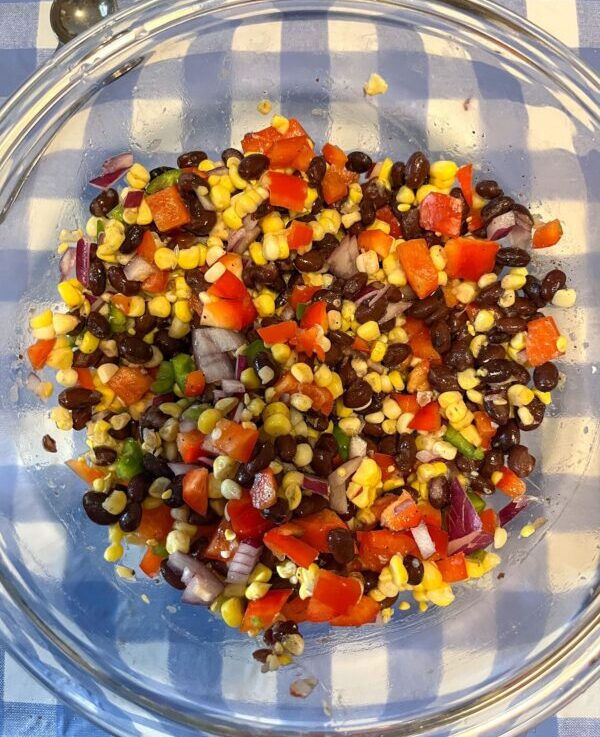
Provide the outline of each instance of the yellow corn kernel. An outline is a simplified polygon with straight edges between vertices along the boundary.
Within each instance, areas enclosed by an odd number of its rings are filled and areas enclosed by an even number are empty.
[[[287,344],[281,343],[276,343],[271,346],[271,353],[276,362],[282,365],[286,363],[289,359],[291,355],[291,350]]]
[[[272,437],[276,437],[290,433],[292,428],[289,418],[284,413],[277,413],[268,417],[264,422],[263,428],[266,433]]]
[[[84,300],[82,289],[82,287],[77,280],[69,280],[58,283],[57,289],[61,298],[68,307],[74,308],[80,306]],[[74,284],[80,285],[77,288]]]
[[[441,271],[445,268],[447,260],[444,253],[443,247],[439,245],[433,245],[429,252],[434,265],[437,271]]]
[[[239,160],[234,157],[230,157],[228,160],[228,172],[229,178],[237,190],[244,190],[248,183],[244,179],[239,176],[238,165]],[[253,212],[253,210],[248,210],[242,214],[238,212],[238,214],[242,217],[249,212]]]
[[[83,337],[79,346],[79,348],[82,353],[89,354],[93,353],[99,346],[100,342],[98,338],[88,331],[85,331]]]
[[[263,266],[267,264],[267,259],[264,257],[261,243],[255,241],[249,245],[249,252],[252,259],[255,264]]]
[[[230,206],[231,194],[227,187],[220,183],[212,186],[209,195],[211,201],[217,211],[223,211]]]
[[[161,270],[173,270],[177,265],[178,261],[178,257],[172,249],[163,247],[156,249],[154,256],[154,261],[157,267]]]
[[[435,605],[441,607],[446,607],[453,603],[455,596],[450,585],[445,585],[428,592],[428,599]]]
[[[174,306],[174,313],[176,317],[180,320],[185,323],[189,323],[192,318],[192,313],[188,302],[184,300],[178,300]]]
[[[321,387],[327,387],[330,383],[332,379],[333,374],[330,368],[323,363],[314,373],[314,382],[317,386]]]
[[[319,223],[327,233],[335,234],[339,231],[341,224],[341,215],[337,210],[331,209],[323,209],[317,216],[317,220]]]
[[[300,362],[293,365],[291,369],[292,376],[298,381],[302,383],[312,383],[314,377],[312,369],[306,363]]]
[[[340,428],[344,433],[350,437],[356,436],[360,433],[361,425],[362,425],[361,420],[357,417],[347,417],[339,420],[338,424]]]
[[[462,397],[461,393],[457,391],[447,391],[439,395],[438,401],[442,409],[444,409],[451,405],[461,401]]]
[[[388,375],[390,381],[394,390],[397,391],[402,391],[405,387],[404,381],[401,374],[398,370],[392,370]]]
[[[447,418],[451,423],[458,422],[464,419],[468,411],[467,407],[462,399],[445,407],[445,413]]]
[[[415,200],[415,194],[413,190],[404,184],[398,191],[396,198],[396,202],[399,204],[405,204],[410,205],[414,204]]]
[[[471,424],[464,428],[460,431],[462,436],[469,442],[473,445],[477,447],[481,446],[482,441],[481,437],[479,433],[474,425]]]
[[[312,405],[312,399],[306,395],[299,393],[295,393],[291,395],[290,402],[291,406],[298,411],[303,413],[307,412],[311,409]]]
[[[476,560],[466,557],[465,560],[467,571],[469,578],[478,578],[484,575],[491,570],[499,565],[501,561],[500,557],[494,553],[486,552],[484,558],[481,560]]]
[[[220,613],[223,620],[229,627],[238,629],[242,623],[244,612],[241,599],[237,597],[231,597],[225,599],[220,608]]]
[[[287,132],[289,125],[289,120],[285,117],[279,114],[276,114],[272,117],[271,124],[279,133],[283,135]]]
[[[213,431],[217,423],[222,418],[222,414],[218,409],[210,408],[203,411],[200,415],[197,422],[198,430],[207,435]]]
[[[388,84],[382,76],[377,73],[371,73],[368,80],[363,87],[364,91],[367,96],[372,96],[386,93],[388,89]]]
[[[515,384],[510,386],[507,392],[508,399],[512,406],[519,407],[528,406],[534,398],[534,392],[526,386],[521,384]]]
[[[153,219],[152,213],[150,208],[146,201],[145,197],[137,210],[136,224],[141,225],[147,225],[151,223]]]
[[[566,337],[562,335],[556,340],[556,344],[557,350],[561,353],[565,353],[568,347],[568,342]]]
[[[445,475],[447,472],[447,467],[445,463],[440,461],[432,463],[422,463],[417,469],[417,477],[419,481],[424,483],[429,481],[430,479]]]
[[[200,248],[197,246],[192,246],[188,248],[180,250],[178,254],[178,266],[184,270],[188,270],[196,268],[200,265]]]
[[[401,557],[397,554],[392,556],[389,563],[389,569],[391,573],[392,580],[396,587],[400,590],[408,583],[408,573]]]
[[[118,543],[112,543],[105,549],[104,554],[104,558],[107,562],[114,563],[118,562],[122,557],[124,553],[124,549],[122,545]]]
[[[275,233],[284,229],[285,225],[281,215],[277,212],[271,212],[262,218],[260,222],[261,228],[263,233]]]
[[[375,461],[370,458],[363,458],[360,465],[354,474],[352,478],[354,482],[363,486],[375,486],[381,482],[381,470]]]
[[[250,583],[246,588],[244,594],[246,598],[250,601],[255,601],[260,599],[268,592],[271,587],[270,583],[264,582],[255,581]]]
[[[250,583],[266,583],[271,579],[272,575],[272,571],[268,567],[261,563],[258,563],[253,570],[250,575],[248,579]]]
[[[501,281],[501,285],[503,289],[508,290],[519,290],[525,285],[526,281],[526,275],[519,274],[515,274],[511,272],[503,277]]]
[[[455,162],[448,160],[441,160],[432,163],[430,166],[430,171],[429,175],[431,179],[442,180],[442,181],[449,180],[451,184],[455,179],[458,168]]]
[[[474,286],[471,282],[464,282],[455,287],[454,293],[457,299],[463,304],[468,304],[473,301],[476,295],[476,290]]]
[[[438,188],[432,184],[425,184],[417,189],[416,194],[416,200],[418,204],[421,204],[426,197],[433,192],[437,192]]]
[[[237,230],[243,226],[242,218],[238,215],[233,207],[229,206],[224,210],[223,215],[223,221],[226,226],[232,230]]]
[[[389,235],[390,228],[390,224],[382,220],[375,219],[373,223],[366,229],[371,230],[379,230]]]
[[[53,325],[53,315],[52,310],[48,309],[30,319],[29,324],[32,329],[39,328],[48,327]]]
[[[148,303],[148,312],[155,317],[164,318],[169,317],[171,310],[171,305],[165,296],[159,295],[152,298]]]
[[[425,590],[429,592],[444,585],[442,575],[437,566],[432,561],[423,561],[424,573],[421,584]]]
[[[248,367],[242,371],[240,378],[246,389],[255,390],[261,388],[261,382],[258,376],[252,367]]]
[[[353,204],[359,204],[362,200],[363,195],[362,194],[362,189],[358,183],[354,182],[349,187],[349,191],[348,195],[350,200]]]
[[[481,290],[488,286],[497,282],[498,277],[495,273],[491,272],[482,275],[477,281],[477,285]]]
[[[134,189],[144,189],[150,180],[150,175],[146,168],[138,163],[134,163],[127,173],[126,178],[127,184]]]
[[[470,368],[464,370],[457,373],[457,379],[460,387],[464,390],[469,390],[474,388],[479,385],[480,379],[477,377],[475,369]]]
[[[374,320],[370,320],[360,325],[357,331],[357,335],[364,340],[369,341],[373,341],[380,337],[380,332],[378,323]]]
[[[473,326],[478,333],[482,333],[489,332],[495,324],[495,315],[491,310],[485,309],[480,309],[477,313],[473,321]]]
[[[387,345],[383,341],[377,340],[373,346],[371,350],[370,359],[374,362],[381,362],[385,355],[387,350]]]
[[[275,311],[275,301],[272,295],[264,292],[253,300],[256,309],[260,317],[269,317],[274,315]]]

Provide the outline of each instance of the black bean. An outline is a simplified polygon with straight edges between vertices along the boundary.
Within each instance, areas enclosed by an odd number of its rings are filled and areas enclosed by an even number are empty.
[[[169,417],[169,416],[162,412],[157,405],[151,405],[145,410],[140,419],[140,425],[142,429],[147,428],[157,431],[160,430]]]
[[[253,153],[244,157],[238,166],[238,170],[239,176],[246,180],[256,180],[269,168],[269,161],[268,157],[260,153]]]
[[[161,352],[164,358],[169,359],[175,355],[186,351],[187,343],[181,339],[172,338],[168,333],[168,329],[159,329],[154,336],[154,344]]]
[[[545,406],[538,397],[534,397],[534,399],[528,404],[526,408],[532,416],[533,422],[530,424],[525,424],[522,420],[520,415],[517,411],[516,417],[516,421],[521,431],[530,431],[536,429],[542,423],[545,413]]]
[[[355,318],[360,324],[370,321],[377,321],[381,319],[385,313],[387,308],[387,301],[384,295],[375,301],[371,298],[367,299],[359,304],[355,312]]]
[[[266,663],[267,659],[272,653],[270,649],[262,648],[252,651],[252,657],[256,660],[261,663]]]
[[[476,477],[471,480],[471,491],[472,491],[480,495],[489,495],[494,494],[495,488],[491,481],[487,478],[481,475]]]
[[[126,232],[124,240],[119,249],[122,254],[131,254],[138,248],[142,241],[146,228],[136,224],[129,227]]]
[[[428,484],[428,494],[429,502],[435,509],[441,509],[450,503],[450,486],[448,480],[445,476],[431,478]]]
[[[88,287],[94,296],[100,296],[106,290],[106,270],[101,260],[95,258],[91,260],[88,275]]]
[[[157,478],[160,477],[165,477],[172,480],[175,474],[170,468],[166,461],[146,451],[143,455],[143,468]]]
[[[43,447],[47,452],[56,453],[57,451],[56,441],[49,435],[47,434],[42,437],[42,443]]]
[[[275,449],[277,454],[281,460],[288,463],[292,463],[296,452],[297,444],[296,439],[291,434],[285,434],[277,437],[275,441]]]
[[[503,266],[514,267],[522,267],[526,266],[530,263],[531,259],[530,253],[521,248],[515,247],[504,247],[499,250],[496,256],[496,264]]]
[[[523,288],[523,291],[528,298],[538,307],[544,306],[546,303],[541,294],[541,281],[536,277],[532,275],[528,275],[526,278],[526,282]]]
[[[510,448],[520,443],[520,431],[516,421],[512,419],[509,419],[504,426],[499,427],[495,435],[492,439],[492,447],[497,448],[505,452],[509,452]]]
[[[268,646],[272,646],[276,643],[281,643],[288,637],[299,632],[297,624],[291,620],[279,620],[272,625],[264,632],[263,639]]]
[[[336,366],[343,357],[343,353],[340,346],[332,343],[330,350],[326,352],[325,357],[325,363],[329,366]]]
[[[490,200],[503,196],[503,191],[495,180],[481,180],[476,184],[475,191],[483,198]]]
[[[480,471],[481,475],[487,478],[491,477],[493,473],[500,470],[504,464],[504,453],[499,449],[492,449],[486,452]]]
[[[204,185],[205,181],[199,175],[192,172],[182,172],[177,183],[180,191],[189,193],[194,192],[199,187]]]
[[[423,564],[416,556],[410,555],[406,555],[403,560],[403,562],[408,574],[408,583],[414,586],[418,585],[422,582],[424,574],[424,568]]]
[[[507,465],[515,474],[521,478],[524,478],[530,475],[534,469],[535,465],[535,459],[529,452],[527,447],[519,444],[514,446],[509,450],[507,460]]]
[[[558,290],[564,288],[566,281],[566,274],[561,270],[557,269],[553,269],[545,275],[541,283],[540,296],[546,302],[551,302],[554,296]]]
[[[86,329],[93,335],[100,339],[106,339],[110,337],[111,333],[111,329],[110,324],[104,316],[98,312],[91,312],[87,319]]]
[[[265,351],[261,351],[255,355],[251,363],[252,367],[258,376],[261,382],[263,387],[268,387],[273,385],[279,377],[280,373],[280,368],[273,358],[270,352]]]
[[[436,390],[441,393],[448,391],[461,391],[460,386],[456,377],[452,370],[446,366],[442,365],[432,365],[428,373],[428,379],[432,387]]]
[[[358,272],[357,274],[351,277],[345,282],[342,293],[344,298],[351,299],[355,297],[366,285],[368,281],[368,277],[366,273],[362,272]]]
[[[112,437],[117,440],[123,440],[131,436],[132,423],[128,423],[127,425],[122,428],[118,430],[111,427],[108,431],[108,434]]]
[[[154,478],[150,474],[142,473],[135,476],[128,482],[127,491],[127,497],[132,502],[137,502],[141,503],[146,497],[148,493],[148,490]]]
[[[373,164],[371,157],[365,153],[360,151],[354,151],[349,154],[345,166],[347,170],[361,174],[367,172]]]
[[[133,296],[138,294],[141,288],[140,282],[128,280],[122,266],[113,265],[108,268],[108,279],[113,288],[118,292],[126,296]]]
[[[408,240],[422,237],[423,232],[420,226],[419,217],[419,212],[418,208],[413,208],[405,212],[401,213],[401,225],[404,239]]]
[[[89,491],[84,494],[82,500],[83,508],[90,520],[99,525],[108,525],[115,524],[119,517],[110,513],[104,509],[103,504],[108,498],[106,494],[99,492]]]
[[[527,319],[534,315],[537,310],[536,306],[532,300],[524,297],[516,296],[514,303],[510,306],[503,309],[506,316],[523,318]]]
[[[496,282],[481,289],[475,300],[475,304],[482,306],[491,306],[497,303],[504,291],[500,282]]]
[[[513,208],[514,202],[511,197],[504,196],[500,196],[491,200],[481,209],[481,216],[486,224],[498,216],[510,212]]]
[[[499,344],[507,342],[511,338],[508,334],[495,327],[486,335],[489,343],[495,344]]]
[[[330,475],[333,470],[333,460],[335,456],[335,453],[328,449],[318,448],[315,447],[311,464],[313,471],[319,476],[326,478]]]
[[[411,305],[406,311],[406,315],[420,320],[424,319],[434,312],[440,304],[439,299],[435,296],[431,296],[421,300],[420,300]]]
[[[431,341],[434,348],[441,354],[447,353],[451,346],[451,336],[449,328],[446,322],[439,320],[431,325]]]
[[[101,466],[106,466],[110,465],[116,461],[117,455],[116,451],[112,448],[108,446],[96,446],[94,448],[95,464]]]
[[[253,456],[248,463],[239,465],[235,475],[235,481],[245,488],[251,487],[255,476],[258,472],[267,467],[275,458],[274,444],[270,441],[258,441],[255,446],[253,452]]]
[[[243,153],[235,148],[231,147],[226,149],[222,152],[221,157],[222,161],[227,165],[229,158],[236,158],[242,161],[243,157]]]
[[[444,363],[449,367],[457,371],[462,371],[473,366],[474,364],[474,359],[470,349],[470,340],[466,339],[462,339],[454,342],[448,352],[444,354],[443,359]]]
[[[215,212],[211,210],[204,210],[197,200],[197,204],[191,210],[191,222],[184,226],[184,229],[198,236],[208,236],[215,225],[217,221],[217,216]]]
[[[481,465],[481,461],[478,461],[474,459],[469,459],[459,453],[456,457],[455,462],[457,468],[461,473],[466,474],[472,475],[476,473]]]
[[[378,442],[378,452],[383,453],[387,455],[395,455],[397,448],[397,435],[387,435]]]
[[[524,219],[528,220],[529,223],[532,227],[534,224],[534,220],[529,209],[520,203],[515,203],[512,208],[514,212],[521,215]]]
[[[401,161],[396,161],[392,166],[390,173],[390,179],[391,185],[393,190],[396,190],[403,186],[405,182],[405,163]]]
[[[300,518],[305,517],[318,512],[328,506],[327,500],[320,496],[315,494],[308,496],[303,496],[303,497],[299,505],[294,512],[294,516]]]
[[[499,425],[504,425],[508,422],[510,414],[510,408],[506,397],[503,393],[484,395],[484,408],[486,412],[490,417],[492,421]]]
[[[311,161],[307,170],[307,178],[312,187],[317,187],[322,180],[326,172],[327,167],[325,159],[321,156],[316,156]]]
[[[340,564],[346,564],[353,560],[355,556],[355,549],[353,536],[347,528],[337,528],[329,531],[327,535],[327,545],[330,552],[333,556],[336,562]]]
[[[363,198],[359,206],[361,218],[361,222],[363,226],[368,227],[375,221],[376,217],[376,209],[374,204],[372,200]]]
[[[86,354],[76,349],[73,354],[73,368],[85,368],[94,367],[98,365],[104,355],[99,347],[98,349],[91,354]]]
[[[405,168],[405,179],[406,185],[412,189],[417,189],[426,182],[429,175],[430,164],[423,152],[417,151],[408,158]]]
[[[67,409],[72,410],[83,407],[92,407],[101,401],[101,393],[81,387],[71,387],[63,390],[58,396],[58,401],[61,406]]]
[[[137,334],[141,335],[145,335],[152,331],[156,327],[157,323],[157,318],[152,315],[148,312],[145,312],[144,315],[139,316],[134,319],[134,329]]]
[[[362,433],[368,437],[378,439],[384,437],[385,434],[383,428],[378,424],[367,422],[363,426]]]
[[[191,151],[181,154],[177,159],[177,164],[179,168],[196,168],[203,161],[207,159],[207,155],[204,151],[198,150]]]
[[[136,336],[132,336],[125,334],[119,335],[117,345],[118,345],[119,355],[130,363],[137,364],[144,364],[151,360],[153,355],[152,347],[142,339]]]
[[[130,502],[124,512],[119,517],[119,525],[122,531],[127,533],[135,531],[139,527],[142,516],[142,507],[140,503],[136,502]]]
[[[348,387],[344,393],[343,400],[345,406],[352,409],[357,409],[369,406],[373,393],[372,387],[364,379],[355,379]]]
[[[89,209],[92,215],[99,217],[106,217],[110,211],[119,204],[119,196],[116,190],[112,188],[105,189],[91,201]]]
[[[325,259],[323,253],[317,250],[312,250],[304,254],[299,254],[294,261],[295,268],[302,273],[318,272],[323,267]]]
[[[402,433],[397,437],[397,451],[395,457],[395,461],[399,471],[404,475],[412,469],[415,463],[417,450],[414,436],[412,434]]]
[[[435,309],[424,319],[425,324],[431,328],[435,323],[440,322],[447,323],[447,317],[449,316],[450,310],[443,302],[439,302]],[[448,335],[451,335],[450,331],[448,326]]]
[[[393,343],[389,345],[382,361],[383,365],[389,368],[393,368],[397,367],[405,361],[411,354],[411,350],[409,344]]]
[[[178,508],[184,505],[183,494],[183,483],[184,475],[180,474],[175,476],[172,480],[169,488],[170,488],[171,493],[169,497],[163,500],[166,506],[173,508]]]
[[[502,332],[509,335],[514,335],[525,330],[527,326],[527,322],[523,318],[516,316],[506,316],[508,317],[503,317],[497,320],[495,327]]]
[[[185,584],[181,581],[181,577],[168,565],[168,559],[163,559],[160,564],[160,571],[163,578],[167,584],[178,590],[183,590],[186,588]]]
[[[390,193],[381,182],[374,178],[363,184],[361,187],[363,194],[363,199],[365,198],[372,201],[376,209],[383,207],[388,204],[390,197]]]
[[[541,391],[548,392],[553,390],[557,386],[559,379],[559,372],[555,365],[549,361],[539,366],[535,367],[533,374],[533,380],[536,388]]]
[[[493,360],[504,359],[506,355],[506,353],[503,347],[499,345],[490,344],[482,347],[477,357],[477,365],[482,366],[486,363]]]
[[[495,359],[487,362],[485,367],[487,374],[484,378],[485,383],[502,383],[510,380],[514,374],[513,370],[515,365],[513,362],[507,359]]]
[[[167,166],[160,166],[150,170],[149,175],[150,173],[150,181],[165,173],[173,170],[173,167]]]

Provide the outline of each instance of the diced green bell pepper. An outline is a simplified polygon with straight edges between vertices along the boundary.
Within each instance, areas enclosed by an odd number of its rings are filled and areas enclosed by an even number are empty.
[[[124,224],[124,207],[122,203],[117,204],[108,214],[109,219],[113,219],[118,221]]]
[[[175,375],[173,367],[170,361],[163,361],[159,366],[155,380],[151,386],[151,390],[156,394],[166,394],[172,390],[175,379]]]
[[[340,456],[343,461],[347,461],[349,456],[349,451],[350,437],[340,429],[338,425],[335,425],[333,429],[333,435],[337,443]]]
[[[266,351],[265,343],[260,339],[256,339],[245,348],[245,353],[248,363],[252,363],[258,353]]]
[[[196,370],[194,359],[190,355],[184,354],[178,354],[171,359],[171,363],[174,371],[174,380],[183,394],[185,392],[186,380],[189,373]]]
[[[111,303],[109,309],[108,320],[112,330],[115,333],[121,333],[125,331],[127,326],[127,316],[115,305]]]
[[[467,492],[467,495],[473,506],[478,513],[482,512],[486,507],[484,500],[478,495],[472,492]]]
[[[140,444],[132,438],[127,438],[124,442],[122,450],[115,464],[115,473],[118,478],[128,481],[135,476],[139,474],[143,471],[143,454]]]
[[[153,194],[177,183],[182,172],[180,169],[172,169],[161,174],[150,181],[146,188],[146,194]]]
[[[484,456],[484,452],[481,448],[477,448],[465,439],[463,435],[459,431],[449,425],[444,435],[444,440],[452,444],[464,457],[474,460],[483,460]]]

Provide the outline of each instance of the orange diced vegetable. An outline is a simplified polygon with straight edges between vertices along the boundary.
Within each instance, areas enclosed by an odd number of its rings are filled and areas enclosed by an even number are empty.
[[[527,325],[526,348],[527,359],[531,366],[535,367],[541,365],[558,357],[562,354],[557,345],[557,340],[561,336],[553,317],[546,316],[530,321]]]
[[[559,220],[555,219],[541,226],[534,231],[532,241],[533,248],[539,249],[553,246],[559,241],[563,234],[562,227]]]
[[[143,235],[142,240],[135,253],[150,264],[154,265],[154,256],[157,249],[157,245],[152,231],[146,230]]]
[[[174,185],[165,188],[153,194],[145,196],[146,202],[151,210],[154,221],[159,231],[164,232],[178,228],[189,223],[191,219],[189,211],[177,187]]]
[[[417,526],[421,521],[421,514],[415,502],[412,497],[408,492],[404,491],[395,501],[385,507],[381,515],[381,526],[394,531],[402,531]]]
[[[304,247],[310,244],[313,239],[313,233],[312,228],[307,224],[294,219],[291,225],[286,231],[288,246],[291,250],[296,250]]]
[[[398,245],[396,252],[401,265],[405,272],[409,283],[421,300],[433,293],[438,288],[438,278],[437,271],[430,256],[428,247],[425,239],[413,239]]]
[[[524,481],[515,474],[512,470],[505,466],[501,470],[502,476],[500,480],[496,483],[496,487],[506,495],[512,497],[518,497],[525,493],[526,489],[526,485]]]
[[[270,345],[277,343],[286,343],[295,336],[297,328],[295,321],[285,321],[283,322],[256,329],[258,334],[265,344]]]
[[[441,426],[441,420],[439,404],[434,400],[419,409],[407,427],[411,429],[420,431],[433,432],[440,430]]]
[[[466,580],[468,577],[464,553],[460,552],[448,557],[438,560],[436,564],[442,575],[443,580],[447,583],[451,583]]]
[[[98,469],[89,466],[82,460],[71,459],[66,461],[66,465],[83,480],[90,485],[97,479],[102,478],[106,475],[106,471],[102,471]]]
[[[226,419],[222,419],[217,422],[216,428],[216,438],[213,433],[212,439],[215,446],[223,453],[240,462],[247,463],[250,459],[259,435],[258,431],[251,428],[246,428],[235,422]]]
[[[150,389],[152,382],[152,377],[148,374],[139,369],[128,367],[120,367],[107,383],[107,384],[115,393],[124,404],[129,405],[133,404],[141,399]]]
[[[303,211],[308,190],[308,186],[306,182],[299,177],[273,171],[269,171],[269,200],[272,205],[284,207],[294,211]]]
[[[346,614],[336,616],[331,619],[331,626],[352,627],[356,627],[375,622],[381,606],[369,596],[362,596],[357,603],[348,610]]]
[[[55,338],[45,340],[39,340],[35,343],[27,348],[27,352],[32,368],[37,371],[42,369],[45,365],[49,355],[51,352],[56,342]]]
[[[140,568],[148,577],[153,578],[157,576],[160,570],[160,566],[163,559],[162,557],[154,553],[151,547],[147,547],[144,555],[140,562]]]
[[[257,600],[248,603],[240,629],[244,632],[256,630],[264,630],[271,626],[291,595],[293,590],[291,589],[274,589],[267,592],[264,596]]]
[[[361,249],[374,251],[382,258],[388,257],[394,239],[389,235],[380,230],[373,229],[371,230],[365,230],[361,231],[358,237],[358,244]]]
[[[208,470],[205,468],[199,468],[187,472],[184,477],[183,482],[183,500],[190,508],[201,516],[205,516],[208,508]]]
[[[492,272],[495,264],[496,255],[499,249],[499,244],[493,241],[479,240],[480,239],[458,237],[447,241],[444,247],[444,251],[447,262],[445,270],[450,278],[461,278],[476,281],[484,274]]]
[[[347,157],[343,150],[337,146],[328,142],[323,147],[322,152],[323,156],[328,163],[342,168],[346,163]]]
[[[462,191],[464,197],[469,207],[472,207],[473,201],[473,166],[471,163],[464,165],[458,169],[456,176]]]
[[[169,507],[163,504],[159,505],[161,506],[151,509],[143,509],[141,522],[136,532],[139,537],[144,540],[155,540],[159,542],[165,540],[173,525],[174,520],[171,516]]]

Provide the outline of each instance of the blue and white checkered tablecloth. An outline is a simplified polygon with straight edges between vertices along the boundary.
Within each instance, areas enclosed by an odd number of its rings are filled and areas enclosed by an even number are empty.
[[[107,733],[75,714],[35,681],[11,658],[0,647],[0,737],[101,737]],[[0,104],[40,65],[52,55],[57,45],[49,23],[50,0],[0,0]],[[594,68],[600,68],[600,0],[500,0],[502,4],[527,17],[569,46]],[[528,737],[600,737],[600,683],[529,733]]]

